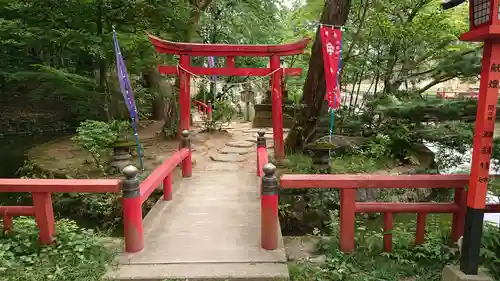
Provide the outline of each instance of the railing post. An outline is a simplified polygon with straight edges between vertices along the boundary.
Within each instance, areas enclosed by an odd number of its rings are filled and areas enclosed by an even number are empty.
[[[182,133],[181,148],[186,148],[190,151],[189,152],[188,156],[183,160],[182,165],[182,176],[185,177],[191,177],[192,175],[192,158],[191,145],[190,134],[188,130],[183,130]]]
[[[467,193],[464,188],[456,188],[454,196],[454,203],[459,207],[459,211],[453,214],[452,225],[452,230],[451,237],[453,242],[456,242],[463,234],[465,223],[465,219],[467,204]]]
[[[208,121],[212,121],[212,106],[211,101],[208,101],[207,115]]]
[[[41,244],[51,244],[53,241],[53,237],[55,233],[55,226],[53,209],[51,197],[51,193],[39,193],[33,192],[32,196],[36,222],[39,229],[39,240]]]
[[[133,253],[141,251],[144,247],[144,235],[142,219],[142,206],[140,192],[139,181],[137,177],[139,170],[135,167],[131,165],[125,167],[122,172],[125,177],[122,183],[123,207],[123,219],[124,229],[125,251],[128,253]]]
[[[392,252],[392,239],[393,219],[393,214],[389,212],[385,212],[387,213],[384,213],[384,237],[383,239],[384,247],[383,247],[385,252]]]
[[[278,246],[278,227],[279,223],[278,218],[278,184],[276,176],[275,177],[276,168],[273,164],[268,163],[263,167],[264,175],[262,179],[261,213],[261,245],[263,249],[270,250],[275,250]]]
[[[340,248],[344,253],[348,253],[354,250],[355,244],[355,209],[356,189],[352,188],[348,188],[346,189],[341,189],[340,192]]]
[[[259,150],[261,148],[267,149],[266,144],[265,132],[264,130],[260,130],[258,133],[257,140],[257,153]],[[261,177],[263,172],[260,168],[260,155],[258,152],[257,154],[257,176]]]
[[[3,232],[6,233],[12,230],[13,220],[12,216],[8,216],[7,215],[3,216]]]
[[[163,185],[164,201],[168,201],[172,200],[172,175],[171,173],[165,177],[163,181]]]
[[[416,231],[416,236],[415,243],[416,245],[420,245],[424,243],[425,241],[426,215],[428,214],[424,213],[419,213],[417,214]]]

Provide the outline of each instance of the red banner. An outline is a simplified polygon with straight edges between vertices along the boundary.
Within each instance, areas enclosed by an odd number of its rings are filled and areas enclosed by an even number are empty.
[[[339,65],[341,57],[342,31],[338,28],[326,26],[320,26],[320,33],[322,44],[326,85],[326,93],[325,98],[328,102],[329,107],[335,109],[339,107],[341,98],[339,83]]]

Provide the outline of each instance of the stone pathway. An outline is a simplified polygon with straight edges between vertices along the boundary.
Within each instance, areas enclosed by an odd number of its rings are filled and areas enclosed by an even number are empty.
[[[259,188],[255,174],[256,160],[256,143],[247,139],[256,139],[258,130],[245,128],[246,124],[237,124],[228,129],[229,137],[222,139],[207,138],[204,143],[193,141],[199,149],[195,156],[196,164],[193,168],[193,176],[173,183],[180,184],[171,201],[160,200],[148,214],[145,219],[145,249],[138,254],[122,254],[119,259],[120,266],[108,276],[116,280],[289,280],[283,241],[280,235],[279,249],[272,251],[263,250],[260,245],[260,200],[258,194]]]

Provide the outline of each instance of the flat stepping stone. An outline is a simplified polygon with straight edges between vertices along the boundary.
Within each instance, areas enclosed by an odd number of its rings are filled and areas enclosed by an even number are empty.
[[[245,161],[245,157],[241,155],[237,154],[218,154],[209,157],[214,161],[219,162],[241,162]]]
[[[215,162],[207,165],[205,168],[206,171],[237,171],[241,169],[241,168],[238,164],[234,163],[224,162]]]
[[[251,142],[247,141],[234,141],[226,144],[228,146],[232,147],[245,148],[249,148],[254,146],[255,144]]]
[[[227,146],[220,150],[220,153],[225,154],[239,154],[241,155],[249,153],[249,150],[245,148],[235,147],[233,147]]]

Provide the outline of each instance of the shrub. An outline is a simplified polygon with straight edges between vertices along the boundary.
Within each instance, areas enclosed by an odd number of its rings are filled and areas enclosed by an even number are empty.
[[[106,269],[106,265],[112,258],[112,251],[108,250],[102,242],[102,238],[93,231],[80,228],[73,222],[68,220],[61,220],[56,223],[57,234],[55,243],[47,246],[39,245],[38,240],[38,231],[35,221],[30,218],[17,218],[14,222],[14,232],[8,234],[0,235],[0,280],[12,281],[67,280],[82,280],[95,281],[100,280]]]

